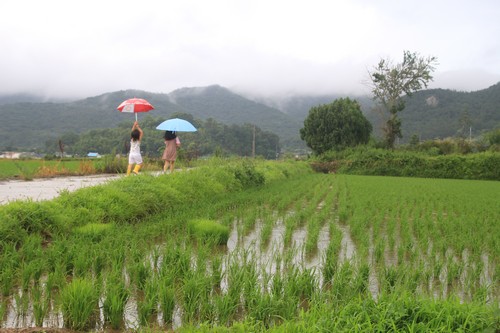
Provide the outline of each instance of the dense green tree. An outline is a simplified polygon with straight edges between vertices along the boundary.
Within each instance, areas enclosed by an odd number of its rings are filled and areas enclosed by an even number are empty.
[[[401,125],[401,121],[397,114],[405,108],[404,96],[411,96],[412,93],[427,87],[427,83],[432,80],[432,72],[438,58],[432,56],[428,57],[421,57],[418,53],[414,52],[404,51],[404,55],[403,62],[394,65],[390,59],[381,59],[373,71],[369,72],[374,100],[380,103],[382,107],[390,114],[383,129],[385,137],[386,144],[388,148],[393,148],[396,138],[402,138]]]
[[[314,153],[320,154],[333,149],[339,150],[345,148],[367,143],[370,137],[372,126],[362,113],[360,105],[356,100],[352,100],[348,98],[340,98],[331,103],[317,106],[310,109],[308,117],[304,121],[304,126],[300,131],[301,139],[305,141],[308,147],[312,149]]]

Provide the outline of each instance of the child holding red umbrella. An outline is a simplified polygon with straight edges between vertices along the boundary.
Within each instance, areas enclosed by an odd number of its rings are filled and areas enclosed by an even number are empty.
[[[131,133],[131,139],[130,146],[129,159],[127,171],[127,177],[132,172],[136,175],[138,174],[143,162],[140,149],[140,143],[143,136],[143,132],[139,125],[137,121],[135,121],[132,128]],[[135,164],[133,171],[132,168]]]

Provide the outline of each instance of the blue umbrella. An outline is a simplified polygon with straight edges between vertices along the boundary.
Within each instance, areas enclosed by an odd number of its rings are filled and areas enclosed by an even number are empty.
[[[156,129],[161,130],[166,130],[178,132],[193,132],[198,130],[189,122],[185,120],[177,118],[172,118],[174,119],[169,119],[163,122],[156,127]]]

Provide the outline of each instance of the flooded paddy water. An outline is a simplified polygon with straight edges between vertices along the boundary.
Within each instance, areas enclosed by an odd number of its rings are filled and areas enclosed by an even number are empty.
[[[307,254],[305,250],[307,231],[305,227],[300,227],[294,230],[290,247],[284,245],[285,226],[283,222],[284,217],[278,217],[274,226],[269,241],[264,244],[261,239],[261,234],[263,226],[262,221],[256,221],[255,225],[249,232],[243,233],[238,221],[234,222],[227,244],[220,250],[224,253],[222,260],[222,275],[224,276],[219,287],[223,293],[228,291],[228,268],[234,262],[241,262],[246,255],[246,260],[254,264],[259,276],[259,281],[263,281],[263,274],[273,275],[278,271],[287,271],[289,265],[311,270],[314,274],[319,288],[325,287],[322,272],[328,247],[330,243],[330,223],[325,223],[321,228],[317,245],[317,250],[312,254]],[[19,289],[15,295],[8,301],[4,320],[1,327],[6,328],[22,328],[35,326],[34,309],[35,304],[31,298],[22,298],[23,290]],[[463,299],[470,297],[465,289],[465,282],[468,273],[462,272],[457,283],[447,283],[448,268],[444,265],[438,277],[430,277],[427,286],[419,289],[429,289],[436,298],[445,298],[452,290]],[[356,245],[353,240],[348,226],[333,222],[334,228],[338,228],[342,235],[340,248],[336,259],[339,269],[343,264],[358,265],[359,261],[356,250]],[[124,329],[140,329],[140,315],[138,309],[138,300],[141,296],[131,295],[126,304],[124,314]],[[370,272],[368,282],[368,288],[372,297],[376,299],[380,291],[379,280],[381,272],[375,263],[373,257],[374,247],[370,246]],[[52,305],[52,311],[48,311],[43,321],[43,327],[51,327],[64,328],[64,320],[62,312]],[[490,263],[487,255],[483,253],[481,257],[483,269],[481,276],[480,285],[492,285],[492,279]],[[181,304],[176,303],[170,323],[173,329],[182,326],[182,314]],[[104,329],[103,298],[99,302],[100,311],[96,329]],[[150,254],[147,257],[151,267],[162,261],[161,256]],[[397,264],[397,257],[386,254],[386,267],[391,267]],[[162,312],[159,310],[155,320],[160,327],[164,321]],[[159,244],[157,248],[158,254],[162,252],[164,245]],[[196,258],[192,257],[192,266],[196,265]],[[287,212],[288,216],[293,216],[294,212]],[[465,250],[464,258],[467,263],[467,254]]]

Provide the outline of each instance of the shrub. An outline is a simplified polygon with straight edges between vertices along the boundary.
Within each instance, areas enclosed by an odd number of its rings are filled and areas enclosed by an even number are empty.
[[[241,184],[244,188],[263,185],[265,183],[265,179],[264,175],[260,172],[256,170],[255,165],[249,160],[244,159],[241,164],[234,167],[234,173],[235,177]]]

